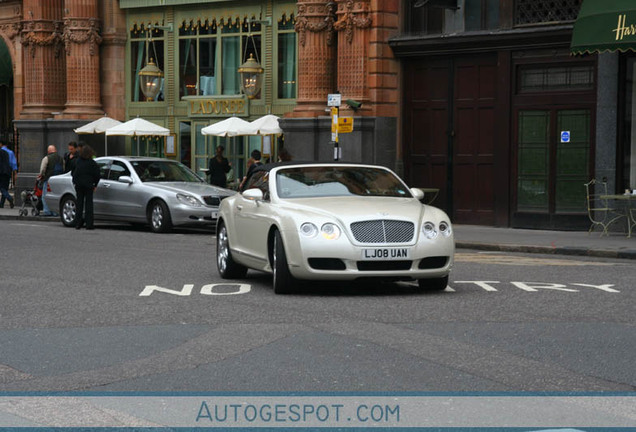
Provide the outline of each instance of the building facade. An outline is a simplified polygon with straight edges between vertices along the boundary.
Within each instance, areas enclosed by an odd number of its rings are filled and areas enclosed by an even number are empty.
[[[334,160],[327,94],[340,93],[343,100],[357,101],[353,108],[343,102],[339,115],[354,118],[353,132],[339,135],[342,159],[381,164],[395,169],[411,186],[440,188],[435,204],[445,209],[456,223],[536,228],[587,229],[584,183],[594,177],[607,180],[612,192],[636,187],[634,124],[634,56],[630,53],[570,54],[572,31],[582,0],[47,0],[0,0],[0,53],[5,53],[0,66],[0,133],[19,150],[22,185],[30,188],[47,144],[57,144],[61,153],[68,141],[80,139],[72,129],[104,114],[122,121],[139,116],[171,130],[169,139],[146,137],[138,139],[109,138],[108,152],[155,155],[176,158],[202,174],[215,148],[221,144],[232,162],[235,179],[243,176],[250,151],[258,148],[272,161],[283,144],[296,160]],[[278,115],[284,136],[213,138],[202,134],[201,128],[234,115],[250,121],[268,113]],[[252,54],[264,68],[261,92],[249,99],[240,89],[238,67]],[[162,71],[158,96],[148,99],[141,93],[140,71],[151,62]],[[103,136],[81,138],[103,151]]]
[[[538,228],[580,229],[588,227],[584,184],[595,174],[612,179],[616,161],[614,156],[616,141],[606,133],[615,124],[617,71],[614,58],[601,62],[597,56],[571,56],[569,50],[573,25],[580,6],[580,0],[543,1],[539,0],[433,0],[404,2],[405,21],[403,33],[389,42],[401,62],[404,75],[402,139],[403,153],[411,156],[405,162],[405,176],[413,184],[425,184],[441,188],[439,203],[449,212],[456,223]]]
[[[354,131],[341,137],[342,158],[396,166],[399,66],[386,42],[399,31],[398,3],[372,0],[252,0],[240,1],[214,0],[52,0],[36,11],[36,0],[0,2],[15,7],[8,15],[17,30],[6,38],[12,40],[13,78],[13,123],[21,166],[22,186],[30,187],[47,144],[57,144],[60,153],[71,139],[89,141],[101,155],[105,149],[101,137],[75,136],[72,129],[105,113],[121,121],[139,116],[171,130],[170,138],[142,137],[135,139],[109,138],[108,152],[162,156],[178,159],[202,174],[217,146],[224,146],[237,179],[246,171],[247,158],[253,149],[260,149],[265,157],[275,161],[277,149],[284,144],[296,160],[333,160],[330,120],[325,110],[329,93],[341,93],[343,100],[354,100],[361,104],[355,111],[343,104],[340,115],[356,117]],[[250,121],[267,113],[283,117],[284,136],[217,138],[202,135],[203,127],[235,115]],[[237,68],[252,54],[264,69],[262,90],[252,99],[241,92]],[[140,88],[140,72],[151,62],[163,72],[158,96],[145,98]]]

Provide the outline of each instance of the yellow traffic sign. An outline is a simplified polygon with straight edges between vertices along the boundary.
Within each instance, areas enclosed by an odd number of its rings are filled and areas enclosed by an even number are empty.
[[[341,133],[351,133],[353,130],[353,117],[340,117],[338,120],[338,132]]]

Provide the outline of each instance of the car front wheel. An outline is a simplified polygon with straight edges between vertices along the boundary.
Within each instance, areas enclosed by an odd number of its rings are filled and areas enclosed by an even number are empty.
[[[449,279],[448,275],[440,278],[426,279],[419,279],[418,282],[420,288],[425,290],[432,291],[441,291],[446,289]]]
[[[244,278],[247,272],[247,268],[239,264],[234,261],[229,246],[229,242],[227,229],[222,222],[217,233],[217,268],[219,273],[222,278],[227,279]]]
[[[77,214],[77,207],[75,198],[71,196],[66,196],[62,201],[61,205],[60,218],[64,226],[69,227],[75,226]]]
[[[284,247],[279,230],[274,233],[274,240],[272,250],[273,287],[274,293],[277,294],[288,294],[293,292],[296,281],[294,277],[290,273]]]
[[[149,220],[150,226],[152,231],[158,233],[163,233],[167,232],[171,230],[172,226],[171,218],[169,210],[167,206],[164,202],[160,200],[155,200],[152,204],[149,211]]]

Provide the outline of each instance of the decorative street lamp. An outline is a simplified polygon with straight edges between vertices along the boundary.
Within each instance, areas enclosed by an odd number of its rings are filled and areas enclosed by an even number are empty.
[[[141,90],[147,101],[151,101],[156,98],[161,88],[161,81],[163,77],[163,73],[160,68],[157,67],[152,58],[150,58],[145,67],[138,72]]]
[[[243,91],[249,99],[255,98],[260,92],[262,84],[262,79],[264,70],[258,62],[250,52],[250,56],[238,69],[241,79],[241,87]]]

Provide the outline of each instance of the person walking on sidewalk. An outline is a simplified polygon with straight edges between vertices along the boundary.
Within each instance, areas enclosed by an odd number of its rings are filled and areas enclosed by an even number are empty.
[[[0,140],[0,150],[2,150],[8,153],[9,155],[9,161],[11,168],[12,172],[11,173],[11,180],[13,183],[14,188],[16,179],[15,176],[17,172],[18,168],[17,161],[16,157],[13,151],[7,147],[6,143],[4,141]]]
[[[83,146],[78,159],[73,169],[72,173],[73,183],[76,191],[77,199],[77,209],[75,223],[75,228],[80,229],[85,222],[86,229],[90,230],[94,229],[93,199],[93,193],[100,179],[100,169],[97,163],[93,159],[93,150],[89,145]]]
[[[8,191],[12,171],[9,159],[9,155],[7,152],[0,150],[0,192],[1,196],[0,201],[0,208],[4,207],[5,200],[8,200],[11,208],[14,208],[14,202],[11,196]]]
[[[37,179],[42,181],[42,192],[43,216],[58,216],[58,213],[50,210],[46,202],[45,198],[47,191],[49,178],[54,175],[63,174],[63,158],[58,154],[55,145],[49,145],[47,149],[47,155],[42,160],[40,168],[40,172]]]

